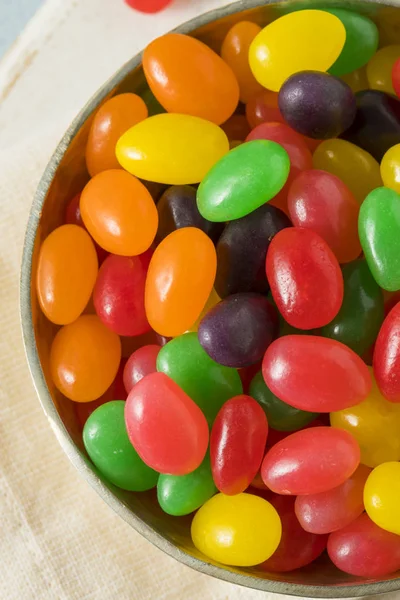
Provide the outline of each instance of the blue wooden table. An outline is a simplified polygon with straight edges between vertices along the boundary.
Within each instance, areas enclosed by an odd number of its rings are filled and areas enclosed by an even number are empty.
[[[4,54],[21,32],[26,24],[30,20],[44,0],[0,0],[0,57]]]

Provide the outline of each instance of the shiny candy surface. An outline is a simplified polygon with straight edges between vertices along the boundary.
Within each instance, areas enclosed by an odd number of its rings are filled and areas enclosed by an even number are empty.
[[[137,383],[147,375],[156,371],[156,362],[161,346],[154,344],[150,345],[145,345],[133,352],[127,361],[123,373],[123,381],[125,389],[128,394]]]
[[[367,367],[360,357],[347,347],[339,342],[325,338],[306,335],[288,335],[273,342],[267,350],[263,361],[262,370],[265,381],[270,390],[283,401],[299,409],[315,412],[330,412],[354,406],[358,404],[367,397],[371,390],[372,383],[370,374]]]
[[[87,230],[83,222],[80,210],[80,200],[81,194],[77,193],[69,202],[65,210],[65,215],[64,220],[65,224],[70,224],[77,225]],[[98,259],[99,265],[103,264],[102,263],[108,255],[108,252],[102,248],[93,240],[95,247]]]
[[[389,313],[385,319],[378,335],[375,346],[373,358],[373,367],[378,387],[385,398],[392,402],[400,403],[400,303],[398,303]]]
[[[393,65],[392,72],[392,85],[395,93],[397,97],[400,97],[400,58],[397,58]]]
[[[379,49],[369,62],[367,66],[367,75],[370,88],[391,94],[395,93],[392,82],[392,73],[393,65],[400,56],[400,45],[391,45]]]
[[[164,239],[156,249],[151,260],[147,276],[145,292],[145,305],[147,317],[152,328],[158,333],[164,336],[172,337],[182,334],[191,327],[199,316],[212,290],[216,272],[216,254],[214,246],[209,237],[203,232],[196,228],[190,227],[176,230]]]
[[[399,536],[400,532],[400,462],[386,462],[376,467],[369,476],[365,485],[364,492],[364,498],[365,510],[372,521],[377,525],[383,529]]]
[[[160,11],[167,7],[171,2],[173,0],[125,0],[126,3],[131,7],[141,12],[148,13],[155,13]]]
[[[392,189],[398,193],[400,193],[400,144],[396,144],[386,152],[382,159],[380,167],[381,174],[384,186]]]
[[[253,128],[262,123],[267,122],[277,122],[284,123],[284,119],[280,112],[278,102],[278,93],[268,90],[264,90],[253,97],[246,103],[246,117],[251,127]]]
[[[215,163],[229,151],[229,141],[222,129],[215,124],[195,116],[176,114],[158,114],[143,121],[126,132],[119,140],[116,147],[116,156],[121,166],[129,172],[142,179],[173,185],[191,184],[200,182]]]
[[[282,527],[278,513],[271,504],[262,498],[249,494],[244,493],[233,496],[218,494],[206,502],[199,510],[194,517],[191,528],[192,540],[197,549],[210,558],[223,564],[237,566],[250,566],[258,564],[264,561],[272,555],[278,546],[281,536]]]

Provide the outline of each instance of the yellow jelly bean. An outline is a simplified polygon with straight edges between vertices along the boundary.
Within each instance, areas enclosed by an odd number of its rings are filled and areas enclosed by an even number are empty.
[[[350,73],[343,75],[339,78],[348,84],[354,93],[357,93],[358,91],[367,90],[369,87],[365,66],[361,68],[356,70]]]
[[[385,186],[391,188],[400,194],[400,144],[397,144],[388,150],[383,157],[381,163],[380,169],[383,182]]]
[[[302,10],[285,15],[265,27],[254,39],[249,49],[249,61],[251,69],[257,81],[266,88],[278,92],[287,78],[297,72],[304,70],[327,71],[337,59],[343,48],[346,37],[345,27],[337,17],[330,13],[318,10]]]
[[[225,154],[229,151],[229,141],[223,130],[215,124],[195,116],[168,113],[156,115],[142,121],[127,131],[119,140],[116,147],[116,156],[122,167],[132,174],[139,178],[155,182],[175,185],[196,183],[200,182],[215,163]]]
[[[197,549],[211,559],[227,565],[238,566],[253,566],[265,561],[274,553],[280,541],[282,529],[279,515],[273,506],[261,497],[245,493],[229,496],[219,493],[206,502],[197,512],[192,522],[191,533],[193,542]]]
[[[382,186],[379,164],[368,152],[349,142],[341,139],[329,139],[321,143],[314,152],[313,159],[313,168],[327,171],[337,176],[346,184],[360,204],[361,204],[369,193],[374,189]]]
[[[400,57],[400,45],[391,45],[380,49],[370,60],[367,66],[367,75],[370,88],[382,91],[391,94],[395,94],[392,82],[392,70],[394,62]]]
[[[387,462],[376,467],[369,476],[364,487],[364,504],[367,514],[373,522],[384,530],[400,535],[400,462]]]

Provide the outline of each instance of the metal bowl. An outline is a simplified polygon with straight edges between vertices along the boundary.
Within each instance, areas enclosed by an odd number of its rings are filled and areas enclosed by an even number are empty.
[[[72,402],[63,398],[55,388],[49,374],[49,349],[57,328],[46,320],[39,309],[34,286],[38,251],[42,241],[56,227],[62,224],[66,202],[76,193],[80,191],[89,178],[85,164],[85,145],[94,112],[107,99],[116,94],[128,91],[135,92],[144,97],[152,112],[155,107],[141,68],[141,55],[137,55],[126,64],[95,94],[70,126],[57,148],[44,173],[35,196],[29,219],[24,247],[21,277],[20,306],[24,342],[28,361],[38,396],[51,426],[66,454],[81,474],[108,504],[116,512],[136,530],[161,550],[185,564],[199,571],[227,581],[260,590],[300,596],[323,597],[327,598],[357,596],[400,590],[400,573],[383,580],[365,580],[349,576],[339,571],[323,556],[309,567],[289,573],[275,574],[257,568],[232,568],[219,565],[201,555],[193,546],[190,535],[190,517],[175,518],[161,512],[154,492],[132,494],[118,489],[103,479],[88,459],[83,447],[81,434]],[[176,31],[193,35],[218,50],[227,31],[236,22],[247,19],[264,25],[294,7],[312,7],[336,5],[327,1],[322,4],[312,0],[293,0],[289,2],[270,2],[263,0],[242,0],[203,15],[179,27]],[[400,36],[400,0],[390,2],[337,2],[337,6],[352,8],[371,17],[379,26],[382,44],[398,43]]]

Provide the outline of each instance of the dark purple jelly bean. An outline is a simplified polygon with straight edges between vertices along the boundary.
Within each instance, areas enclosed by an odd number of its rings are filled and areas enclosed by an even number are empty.
[[[367,90],[356,93],[357,110],[355,119],[351,127],[340,136],[344,139],[351,142],[367,151],[379,162],[388,149],[400,142],[400,100],[383,92],[375,90]]]
[[[198,330],[198,337],[201,345],[211,358],[218,363],[226,366],[239,368],[248,366],[261,360],[267,348],[277,335],[279,327],[278,315],[276,310],[266,298],[260,294],[244,293],[230,296],[219,303],[207,313],[200,323]]]
[[[188,227],[196,227],[202,230],[216,243],[223,229],[223,223],[213,223],[202,217],[197,207],[196,196],[196,188],[189,185],[177,185],[168,188],[162,195],[157,205],[159,219],[159,223],[156,240],[159,242],[172,232],[179,228]]]
[[[291,222],[284,212],[270,204],[265,204],[245,217],[229,222],[225,227],[217,245],[217,271],[215,283],[215,289],[221,298],[240,292],[251,292],[268,293],[269,287],[265,272],[265,262],[267,249],[274,235],[284,228],[291,226]]]
[[[298,132],[314,139],[326,139],[337,136],[350,127],[355,117],[356,111],[356,100],[351,88],[344,82],[338,78],[323,72],[313,71],[303,71],[294,74],[285,81],[279,93],[278,101],[280,110],[287,124]]]

